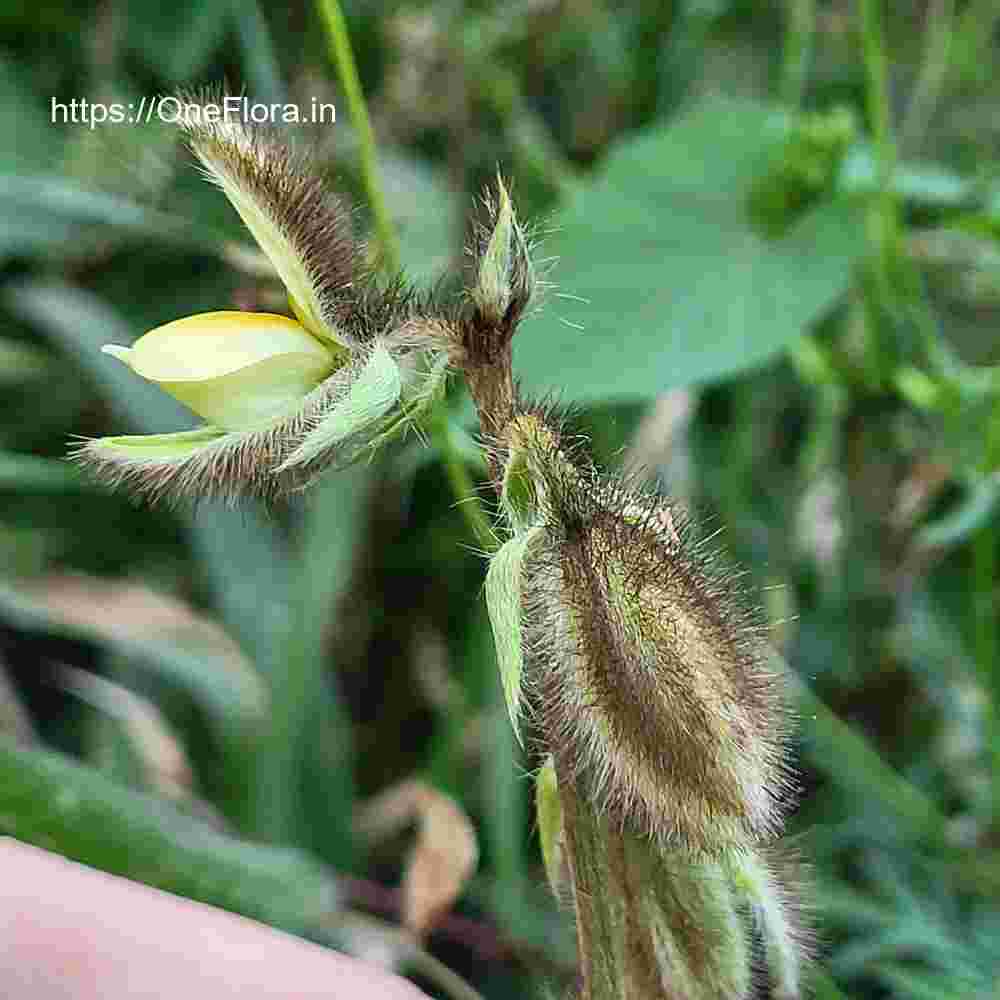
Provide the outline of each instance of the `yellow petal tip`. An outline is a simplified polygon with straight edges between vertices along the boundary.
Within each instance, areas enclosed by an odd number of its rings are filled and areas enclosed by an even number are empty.
[[[131,348],[126,347],[114,344],[108,344],[101,347],[102,352],[112,356],[129,365],[129,357],[131,353]]]

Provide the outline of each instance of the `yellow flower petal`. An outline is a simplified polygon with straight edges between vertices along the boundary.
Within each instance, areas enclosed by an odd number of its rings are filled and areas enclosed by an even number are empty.
[[[338,358],[294,320],[278,315],[227,311],[201,314],[169,323],[145,334],[129,349],[110,344],[103,349],[127,364],[138,374],[161,386],[200,416],[226,430],[243,430],[263,423],[287,413],[338,366]]]

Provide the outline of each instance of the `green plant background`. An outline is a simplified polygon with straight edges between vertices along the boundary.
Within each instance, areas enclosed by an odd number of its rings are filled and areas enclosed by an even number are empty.
[[[404,270],[418,284],[461,273],[469,210],[498,167],[511,180],[521,216],[533,223],[552,287],[518,334],[514,359],[525,390],[568,402],[606,468],[640,464],[719,533],[718,543],[748,568],[797,683],[803,797],[789,831],[811,866],[820,958],[814,978],[817,997],[985,999],[1000,987],[1000,672],[996,602],[1000,434],[1000,16],[992,0],[612,2],[435,3],[344,4],[345,22],[376,135],[380,184]],[[70,436],[178,429],[190,417],[97,349],[186,314],[220,308],[282,309],[278,286],[241,253],[249,240],[220,193],[202,181],[169,126],[52,124],[50,100],[128,101],[223,79],[255,100],[336,103],[336,125],[288,129],[370,224],[360,139],[331,58],[330,4],[117,0],[91,5],[44,0],[0,12],[0,788],[0,829],[101,867],[242,912],[316,939],[363,952],[373,936],[431,993],[463,995],[449,968],[488,998],[531,996],[572,981],[573,937],[546,891],[528,803],[535,758],[516,749],[503,707],[481,592],[485,566],[460,498],[486,481],[468,403],[457,386],[435,427],[278,509],[147,511],[91,483],[64,460]],[[414,774],[459,801],[477,828],[482,863],[450,916],[417,951],[393,932],[407,838],[372,846],[351,833],[356,804]],[[179,599],[229,632],[242,653],[208,638],[185,610],[169,620],[150,592]],[[159,738],[185,753],[192,774],[166,806]],[[113,682],[117,709],[71,681],[74,667]],[[139,727],[126,692],[141,696],[151,722]]]

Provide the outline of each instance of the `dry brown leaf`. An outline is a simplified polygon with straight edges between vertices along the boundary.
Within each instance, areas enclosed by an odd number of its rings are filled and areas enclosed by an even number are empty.
[[[369,802],[360,813],[356,825],[360,833],[376,841],[392,836],[411,823],[417,823],[417,836],[406,862],[403,883],[403,924],[417,936],[425,935],[454,904],[477,865],[478,849],[474,828],[460,806],[450,797],[419,780],[408,780],[386,790]]]
[[[182,600],[153,590],[143,585],[102,579],[81,574],[59,573],[21,581],[18,589],[58,620],[96,630],[112,638],[136,641],[163,639],[180,648],[209,656],[246,680],[259,697],[262,710],[267,700],[266,690],[256,670],[234,641],[222,627],[197,612]]]
[[[162,796],[175,800],[187,800],[193,793],[194,775],[186,753],[155,705],[126,688],[102,677],[74,667],[61,665],[58,674],[60,683],[79,698],[120,723],[146,771],[147,780]]]
[[[9,677],[4,664],[0,661],[0,738],[12,741],[15,747],[24,748],[37,743],[37,736],[27,711],[22,704],[15,687]]]

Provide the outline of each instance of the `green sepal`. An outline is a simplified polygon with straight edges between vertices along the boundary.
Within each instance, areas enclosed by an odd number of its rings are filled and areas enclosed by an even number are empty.
[[[535,791],[536,820],[538,828],[540,845],[547,877],[554,894],[559,895],[563,881],[563,816],[553,758],[549,755],[536,775]]]
[[[163,434],[120,436],[95,439],[88,442],[87,449],[92,453],[102,449],[115,452],[114,458],[119,458],[126,462],[154,461],[159,462],[185,458],[226,436],[227,432],[214,426],[207,425],[190,430]]]
[[[754,921],[763,944],[766,966],[773,986],[774,996],[783,1000],[801,996],[802,965],[801,949],[794,923],[791,919],[785,893],[764,860],[754,852],[743,851],[729,856],[727,860],[736,889],[749,900]]]
[[[398,403],[402,390],[402,375],[396,362],[383,344],[377,341],[346,394],[334,404],[275,471],[280,472],[306,465],[321,455],[376,424]]]
[[[502,687],[512,727],[518,742],[522,742],[519,726],[519,718],[523,664],[522,621],[521,601],[523,582],[523,563],[531,545],[543,530],[540,525],[536,525],[510,538],[492,557],[485,581],[485,596],[494,638]]]

